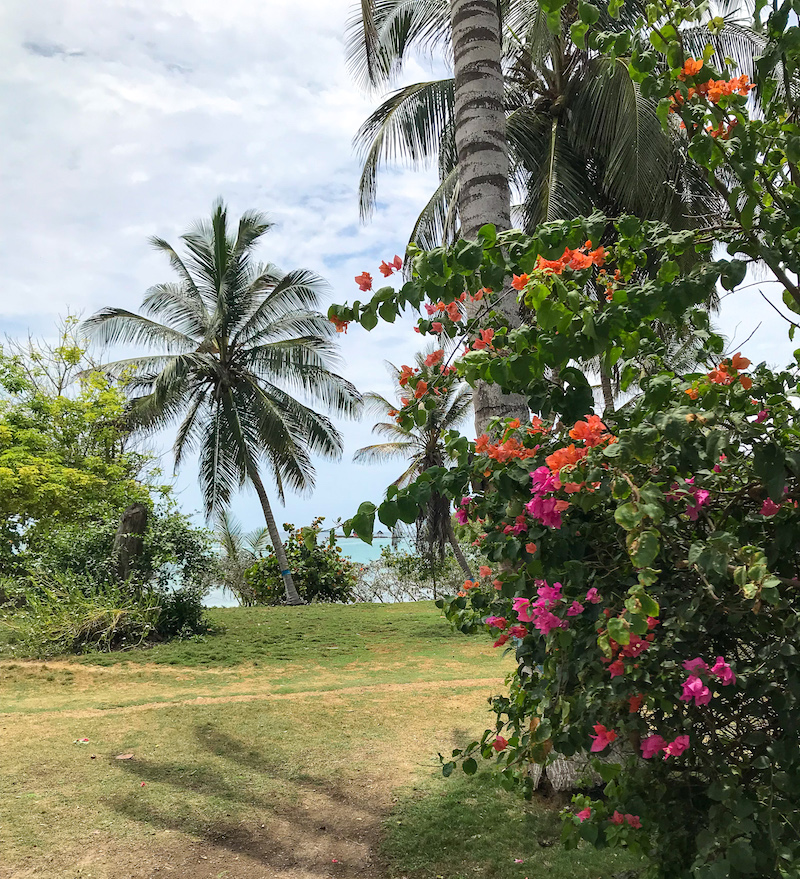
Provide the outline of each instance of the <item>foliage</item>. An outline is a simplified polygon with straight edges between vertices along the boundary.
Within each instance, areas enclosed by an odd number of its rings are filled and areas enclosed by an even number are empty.
[[[332,534],[327,542],[317,540],[320,534],[323,517],[316,517],[309,526],[297,529],[292,524],[284,524],[284,531],[289,533],[285,543],[286,555],[292,570],[299,594],[306,602],[349,602],[353,600],[359,566],[342,556],[340,547],[336,545]],[[244,576],[245,582],[250,591],[243,603],[275,605],[283,602],[283,586],[278,559],[271,548],[247,570]]]
[[[131,576],[132,582],[140,586],[148,585],[164,590],[171,588],[206,591],[216,571],[215,560],[208,531],[191,523],[189,517],[179,511],[172,497],[165,491],[158,503],[148,502],[148,524],[144,535],[142,552],[136,560]],[[55,575],[62,572],[89,576],[98,583],[112,578],[114,569],[113,546],[114,538],[119,522],[119,510],[105,503],[80,512],[74,520],[49,522],[46,528],[36,527],[27,534],[26,562],[32,569]]]
[[[134,501],[147,501],[148,491],[134,480],[144,466],[143,456],[126,449],[127,431],[123,421],[124,395],[119,385],[91,368],[92,361],[76,337],[51,351],[30,343],[27,349],[0,353],[0,533],[0,569],[11,572],[24,568],[24,550],[66,520],[76,523],[96,520],[98,509],[122,509]]]
[[[235,596],[240,605],[251,606],[256,603],[254,595],[244,576],[247,570],[253,566],[254,562],[261,558],[269,545],[269,536],[267,528],[259,528],[245,534],[236,519],[226,510],[217,517],[213,537],[219,551],[214,564],[214,580]]]
[[[797,169],[800,135],[794,109],[800,48],[788,1],[771,12],[764,29],[769,42],[757,69],[765,119],[749,117],[747,80],[712,64],[712,49],[690,56],[687,32],[706,12],[703,4],[648,5],[651,48],[632,52],[629,69],[645,96],[656,99],[665,125],[677,115],[685,125],[687,150],[731,208],[735,220],[720,230],[677,231],[630,216],[592,216],[540,226],[533,235],[482,228],[478,240],[414,254],[413,277],[398,291],[382,287],[369,302],[331,308],[336,321],[371,321],[378,306],[384,319],[410,306],[441,302],[437,320],[419,319],[418,331],[467,339],[471,349],[456,365],[467,382],[486,381],[525,395],[534,416],[530,425],[506,420],[472,443],[453,435],[454,467],[429,470],[406,489],[389,492],[380,507],[363,503],[349,524],[358,535],[370,535],[375,515],[389,527],[410,502],[421,508],[434,490],[459,499],[465,519],[478,524],[486,565],[469,593],[441,603],[462,631],[487,630],[514,649],[518,664],[508,695],[495,698],[496,727],[443,762],[446,775],[459,763],[469,775],[477,770],[476,756],[495,757],[505,778],[531,789],[530,762],[551,767],[557,756],[589,751],[603,795],[578,795],[563,819],[566,845],[626,846],[649,857],[648,875],[665,878],[798,877],[800,848],[795,802],[800,783],[800,752],[795,746],[800,720],[800,438],[795,427],[799,356],[782,372],[725,351],[701,307],[718,285],[735,292],[751,263],[761,260],[784,289],[784,305],[800,314]],[[640,393],[601,421],[594,409],[586,357],[598,357],[602,369],[618,368],[624,389],[639,385]],[[655,325],[693,327],[706,368],[684,375],[671,360]],[[510,331],[490,308],[511,275],[511,292],[531,311],[526,323]],[[620,62],[619,33],[595,29],[596,8],[581,2],[590,48]],[[408,381],[415,397],[400,413],[401,422],[412,423],[430,407],[435,375],[421,374]],[[460,312],[447,306],[466,296],[490,295],[490,304],[464,326]],[[727,244],[727,257],[713,253],[717,241]],[[657,368],[643,374],[641,355]],[[784,80],[770,78],[779,60]]]

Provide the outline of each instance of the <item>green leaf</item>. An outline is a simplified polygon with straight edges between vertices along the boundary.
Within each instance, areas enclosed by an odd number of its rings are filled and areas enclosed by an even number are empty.
[[[617,508],[614,515],[615,521],[625,530],[630,531],[638,526],[641,522],[643,518],[643,514],[634,503],[626,503]]]
[[[720,281],[724,289],[729,290],[735,289],[743,280],[745,276],[747,267],[745,262],[737,259],[735,259],[724,263],[720,276]]]
[[[649,567],[656,558],[660,549],[660,540],[658,532],[654,530],[647,530],[642,532],[632,539],[628,547],[629,554],[635,566],[639,568]]]
[[[376,309],[373,307],[369,307],[364,310],[359,321],[361,325],[365,330],[370,331],[376,327],[378,323],[378,317]]]
[[[624,646],[630,643],[630,625],[625,619],[613,617],[608,622],[608,633],[611,639]]]
[[[474,758],[470,757],[465,760],[462,764],[462,768],[465,774],[470,775],[474,775],[477,770],[477,762]]]
[[[766,445],[756,447],[754,452],[753,467],[754,472],[763,482],[771,499],[777,503],[782,500],[785,483],[785,468],[783,451],[776,445],[771,443]]]

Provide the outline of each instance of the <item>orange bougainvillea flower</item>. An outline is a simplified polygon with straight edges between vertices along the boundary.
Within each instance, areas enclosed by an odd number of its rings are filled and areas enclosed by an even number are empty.
[[[427,393],[428,388],[428,384],[425,380],[420,380],[417,384],[414,393],[415,398],[419,399]]]
[[[749,390],[752,388],[753,382],[749,376],[745,375],[739,376],[739,381],[742,386],[745,390]]]
[[[520,427],[520,421],[517,417],[509,422],[508,427],[510,429],[516,429]]]
[[[382,261],[379,267],[380,272],[386,277],[390,276],[394,272],[400,270],[402,267],[402,259],[397,255],[395,255],[394,259],[389,263]]]
[[[695,388],[689,388],[684,392],[693,400],[697,400],[699,396],[699,391]]]
[[[573,466],[581,460],[587,453],[588,448],[577,448],[574,444],[570,444],[568,447],[560,449],[545,458],[545,462],[552,472],[558,472],[564,467],[569,466]]]
[[[458,302],[451,302],[444,309],[449,317],[452,321],[457,322],[462,319],[462,314],[458,304]]]
[[[485,453],[488,448],[490,443],[490,439],[487,434],[483,434],[475,440],[475,452],[479,454]]]
[[[443,332],[443,325],[441,322],[435,321],[431,325],[432,329],[434,333],[439,334]]]
[[[690,57],[685,63],[682,69],[682,74],[678,77],[681,79],[688,76],[694,77],[703,68],[704,64],[703,60],[696,60]]]
[[[424,362],[427,367],[430,367],[435,365],[443,360],[444,353],[442,349],[439,349],[430,354],[425,358]]]
[[[587,447],[594,447],[611,438],[611,435],[607,433],[607,428],[597,415],[589,415],[585,421],[578,421],[569,432],[569,436],[574,439],[583,441]]]
[[[481,350],[485,348],[493,348],[493,339],[495,332],[493,328],[479,330],[479,337],[473,344],[473,350]]]
[[[741,355],[741,352],[737,352],[731,359],[731,366],[738,371],[748,368],[751,364],[751,361]]]
[[[537,544],[530,542],[525,545],[525,550],[532,555],[536,553],[537,549]]]
[[[409,379],[414,374],[415,370],[409,366],[403,365],[401,368],[398,378],[398,383],[402,388],[407,384]]]
[[[529,281],[529,277],[526,273],[521,275],[513,275],[512,283],[512,287],[517,290],[523,290]]]
[[[493,292],[491,288],[483,287],[476,292],[472,298],[475,301],[479,301],[483,299],[485,295],[489,295]]]
[[[347,333],[347,329],[349,322],[341,319],[333,315],[329,320],[333,323],[336,328],[338,333]]]
[[[363,292],[369,291],[372,287],[372,278],[370,274],[364,271],[361,275],[355,277],[355,281],[359,287],[359,289]]]
[[[724,385],[732,384],[733,378],[727,371],[726,365],[723,363],[710,372],[707,376],[713,384],[714,383]]]

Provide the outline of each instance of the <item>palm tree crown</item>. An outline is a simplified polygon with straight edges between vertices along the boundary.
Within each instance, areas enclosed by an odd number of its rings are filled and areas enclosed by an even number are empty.
[[[341,436],[329,418],[310,407],[315,404],[342,415],[353,416],[361,404],[356,388],[330,368],[337,359],[334,328],[318,309],[325,282],[313,272],[301,268],[284,273],[274,265],[255,262],[254,249],[271,225],[262,213],[244,212],[236,228],[230,228],[226,206],[217,200],[210,221],[201,221],[181,237],[186,249],[185,259],[165,240],[153,237],[152,245],[166,254],[179,280],[154,286],[145,295],[141,314],[114,307],[104,308],[86,321],[85,328],[108,344],[144,345],[150,353],[109,364],[104,368],[129,375],[128,388],[133,394],[128,412],[132,423],[141,430],[157,430],[180,418],[174,446],[176,468],[190,451],[199,451],[200,483],[208,516],[227,507],[234,490],[248,481],[254,485],[262,503],[273,543],[278,539],[259,474],[262,465],[268,466],[281,499],[286,487],[302,492],[314,487],[313,454],[337,459],[342,453]]]
[[[595,207],[611,215],[628,212],[644,218],[662,219],[677,227],[718,215],[720,208],[702,176],[675,146],[682,132],[665,133],[656,114],[656,103],[642,95],[637,83],[630,78],[624,56],[614,61],[575,44],[569,32],[576,15],[574,4],[562,13],[560,30],[555,34],[548,28],[546,12],[534,0],[501,0],[507,129],[511,186],[517,202],[513,209],[515,223],[530,232],[541,222],[589,214]],[[437,164],[440,183],[415,224],[410,239],[427,249],[455,238],[458,230],[458,162],[456,157],[453,79],[443,78],[404,86],[391,93],[361,126],[354,141],[364,157],[360,191],[362,218],[368,218],[375,204],[378,168],[398,159],[416,166]],[[350,66],[359,81],[372,87],[388,87],[415,51],[437,51],[450,58],[449,0],[362,0],[354,9],[347,34]],[[718,35],[699,27],[684,34],[686,45],[701,54],[705,43],[714,45],[716,66],[724,67],[728,56],[738,59],[742,72],[752,74],[753,58],[759,53],[760,37],[731,19]],[[603,31],[625,33],[645,8],[636,0],[624,6],[618,21],[600,11]]]
[[[472,403],[472,391],[466,383],[455,379],[453,375],[438,373],[436,407],[427,411],[425,423],[407,430],[394,423],[392,416],[401,402],[393,403],[377,393],[364,394],[365,408],[387,419],[374,424],[373,433],[386,438],[385,442],[363,447],[355,452],[353,460],[358,463],[373,463],[396,459],[407,461],[407,467],[393,483],[400,487],[410,484],[423,472],[432,467],[444,465],[448,459],[444,438],[450,430],[457,429],[468,417]],[[433,491],[424,514],[417,521],[419,543],[443,557],[445,542],[450,543],[457,560],[468,577],[473,576],[455,538],[450,517],[450,501]],[[399,402],[406,392],[400,382],[401,370],[387,362],[387,367],[396,385],[396,396]],[[434,350],[430,348],[415,355],[417,368],[421,370],[426,366],[425,360]]]

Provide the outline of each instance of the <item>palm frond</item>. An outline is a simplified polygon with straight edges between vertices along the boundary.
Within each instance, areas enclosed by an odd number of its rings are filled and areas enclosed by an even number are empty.
[[[196,341],[186,334],[166,325],[148,319],[138,314],[119,308],[109,307],[100,310],[82,323],[81,330],[104,345],[126,344],[133,345],[144,345],[148,347],[160,347],[168,351],[186,351],[196,347]]]
[[[453,80],[447,79],[412,84],[396,90],[375,110],[359,129],[354,139],[354,146],[363,157],[364,163],[359,184],[360,214],[363,221],[372,215],[377,196],[377,174],[380,167],[388,161],[399,159],[415,167],[422,167],[430,163],[438,154],[440,136],[453,113]]]

